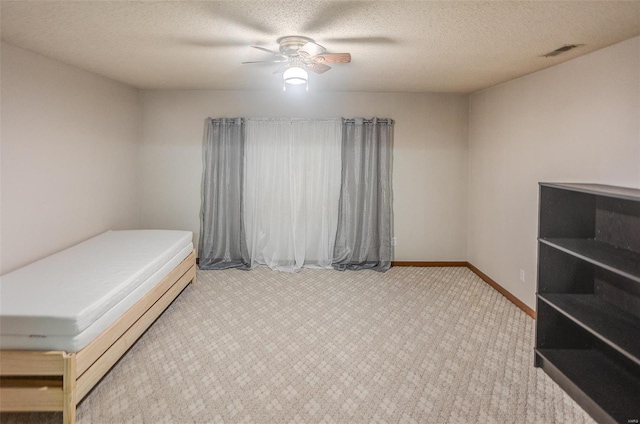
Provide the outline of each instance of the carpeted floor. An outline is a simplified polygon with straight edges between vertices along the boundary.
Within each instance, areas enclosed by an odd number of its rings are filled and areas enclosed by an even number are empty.
[[[589,416],[540,370],[533,367],[534,321],[466,268],[396,268],[384,274],[370,271],[348,272],[305,270],[291,275],[260,268],[250,271],[198,271],[198,283],[189,286],[173,304],[78,407],[78,423],[83,423],[338,423],[593,423]],[[1,414],[1,422],[61,422],[61,413]]]

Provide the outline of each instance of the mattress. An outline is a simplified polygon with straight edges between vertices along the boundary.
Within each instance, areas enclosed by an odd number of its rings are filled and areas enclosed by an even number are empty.
[[[74,352],[83,348],[147,293],[187,256],[193,249],[191,232],[160,230],[134,230],[130,231],[109,231],[70,248],[0,277],[0,349],[59,350]]]

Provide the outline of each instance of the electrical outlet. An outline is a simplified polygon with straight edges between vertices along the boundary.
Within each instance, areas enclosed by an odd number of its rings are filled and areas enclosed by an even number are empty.
[[[391,245],[393,246],[397,245],[397,239],[396,237],[392,237],[391,240]]]
[[[525,271],[522,269],[520,269],[519,273],[519,277],[521,282],[525,282]]]

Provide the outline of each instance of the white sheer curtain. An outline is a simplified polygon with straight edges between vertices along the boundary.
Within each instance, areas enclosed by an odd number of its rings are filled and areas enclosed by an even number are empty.
[[[244,203],[244,219],[246,239],[252,268],[258,265],[266,265],[273,269],[291,272],[302,267],[331,268],[338,218],[341,177],[341,119],[317,120],[247,119],[245,130]]]

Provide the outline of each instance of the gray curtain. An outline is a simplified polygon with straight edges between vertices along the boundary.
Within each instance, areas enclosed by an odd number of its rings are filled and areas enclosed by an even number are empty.
[[[342,184],[340,198],[338,226],[334,251],[333,268],[340,270],[350,270],[371,269],[384,272],[389,269],[391,262],[392,195],[391,188],[391,172],[394,120],[373,118],[373,120],[357,119],[343,119],[342,170]]]
[[[200,236],[198,250],[200,269],[217,269],[236,268],[249,269],[249,258],[246,242],[243,221],[243,201],[242,197],[244,150],[244,122],[242,118],[226,119],[228,118],[214,119],[208,118],[205,122],[203,145],[203,168]]]

